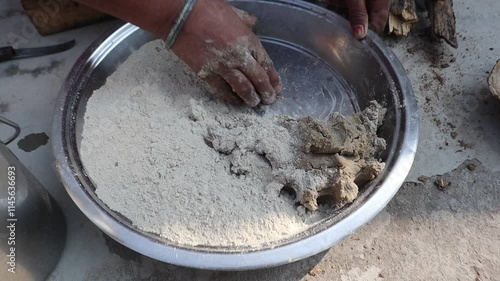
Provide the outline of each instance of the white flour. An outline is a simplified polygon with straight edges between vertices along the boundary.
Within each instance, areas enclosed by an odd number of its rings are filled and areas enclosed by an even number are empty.
[[[97,187],[97,196],[112,209],[122,214],[140,229],[157,234],[177,243],[187,245],[230,246],[255,246],[273,242],[301,232],[323,216],[318,212],[305,212],[319,208],[317,202],[325,198],[339,205],[352,202],[358,196],[358,185],[374,179],[383,169],[384,165],[372,157],[385,148],[385,141],[376,137],[376,131],[386,111],[374,102],[364,113],[349,118],[333,114],[327,124],[311,118],[297,119],[285,116],[260,116],[251,109],[230,107],[205,91],[203,82],[194,77],[185,65],[169,52],[163,50],[160,42],[151,42],[130,56],[107,81],[88,101],[84,124],[81,157],[87,171]],[[279,193],[285,185],[296,193],[296,200]],[[302,152],[307,149],[318,154]],[[295,203],[303,204],[296,209]]]
[[[281,185],[267,185],[272,177],[272,171],[268,162],[261,156],[241,149],[230,156],[222,155],[208,146],[204,136],[209,129],[212,136],[221,130],[219,121],[229,128],[242,122],[230,116],[243,115],[247,126],[252,126],[255,117],[248,114],[254,112],[248,109],[238,109],[226,105],[203,90],[202,83],[190,75],[187,67],[174,56],[162,49],[159,42],[152,42],[131,55],[107,81],[105,85],[94,93],[88,102],[85,117],[81,154],[86,169],[98,188],[96,192],[99,198],[111,208],[129,219],[142,230],[155,233],[181,244],[223,246],[253,246],[281,239],[305,230],[308,226],[297,213],[293,202],[289,197],[279,196]],[[269,142],[260,144],[262,150],[271,149],[265,146],[283,150],[275,156],[293,159],[286,146],[292,139],[286,129],[267,121],[261,121],[237,141],[240,147],[251,146],[260,138],[256,134],[272,136]],[[234,161],[238,166],[231,165],[229,157]]]

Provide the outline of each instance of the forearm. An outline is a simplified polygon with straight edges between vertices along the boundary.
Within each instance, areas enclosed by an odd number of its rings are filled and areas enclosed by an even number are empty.
[[[121,19],[125,21],[130,22],[156,35],[165,40],[170,30],[174,23],[182,8],[184,1],[180,0],[147,0],[143,1],[133,0],[77,0],[75,1]]]

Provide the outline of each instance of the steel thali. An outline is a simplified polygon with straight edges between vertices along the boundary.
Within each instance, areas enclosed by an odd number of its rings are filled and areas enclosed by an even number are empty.
[[[291,0],[232,0],[232,4],[257,16],[259,20],[254,30],[261,38],[283,80],[284,88],[280,98],[273,106],[264,108],[268,114],[284,113],[299,116],[311,115],[323,118],[336,111],[347,114],[360,111],[367,106],[370,100],[376,100],[387,107],[388,113],[379,134],[387,140],[388,148],[382,157],[386,163],[386,171],[363,190],[355,202],[300,234],[275,243],[263,243],[261,247],[235,248],[193,247],[178,244],[139,230],[121,215],[111,210],[96,197],[95,188],[82,165],[78,150],[86,102],[94,90],[103,85],[107,77],[134,51],[155,37],[130,24],[125,24],[106,33],[86,50],[73,67],[61,91],[54,119],[52,137],[57,171],[70,196],[85,215],[103,231],[124,245],[140,253],[158,260],[187,267],[226,270],[240,270],[276,266],[305,258],[325,250],[345,238],[380,212],[396,193],[410,170],[416,150],[418,137],[418,111],[410,83],[400,62],[375,34],[370,31],[366,39],[359,41],[352,37],[348,21],[333,13],[309,3]]]

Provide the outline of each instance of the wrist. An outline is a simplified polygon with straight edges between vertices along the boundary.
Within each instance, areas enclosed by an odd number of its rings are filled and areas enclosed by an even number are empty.
[[[182,10],[186,0],[170,0],[171,4],[169,8],[165,12],[162,19],[158,19],[158,22],[155,23],[154,28],[151,32],[159,37],[163,40],[166,40],[176,21],[178,17]]]

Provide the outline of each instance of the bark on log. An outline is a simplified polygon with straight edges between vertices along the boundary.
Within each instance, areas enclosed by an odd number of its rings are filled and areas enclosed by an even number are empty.
[[[412,28],[418,21],[418,16],[417,16],[415,0],[394,0],[391,5],[389,13],[389,20],[388,24],[389,30],[389,34],[394,34],[398,36],[407,36]]]
[[[500,100],[500,60],[498,60],[496,64],[493,68],[489,76],[488,80],[488,84],[490,89],[494,96]]]
[[[47,35],[93,23],[107,19],[112,17],[69,0],[20,0],[22,6],[25,12],[37,30],[42,35]]]
[[[443,39],[449,44],[455,48],[457,48],[458,44],[456,36],[456,22],[455,15],[453,9],[453,0],[426,0],[426,5],[429,16],[431,23],[432,36],[438,39]]]

